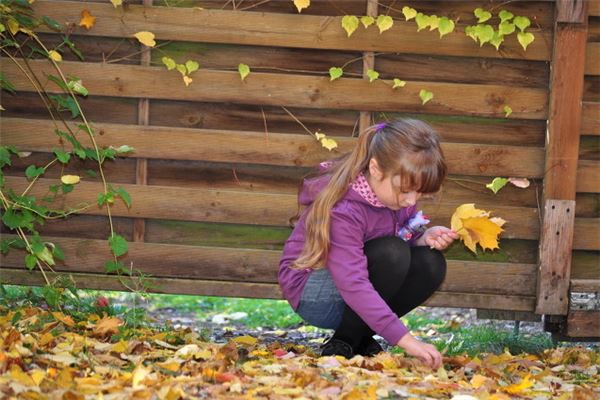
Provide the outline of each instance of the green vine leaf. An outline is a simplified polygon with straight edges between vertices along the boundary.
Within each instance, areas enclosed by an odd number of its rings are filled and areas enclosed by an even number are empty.
[[[406,84],[406,82],[400,79],[396,78],[394,78],[393,81],[393,89],[400,88],[404,87]]]
[[[339,67],[332,67],[329,69],[330,81],[333,81],[343,76],[343,69]]]
[[[347,33],[347,37],[350,37],[354,31],[358,28],[359,24],[359,19],[355,16],[349,15],[347,15],[342,18],[342,26],[345,30]]]
[[[490,44],[494,46],[498,52],[500,46],[503,42],[504,40],[504,36],[498,31],[494,31],[494,34],[491,40],[490,39]]]
[[[534,35],[532,33],[528,32],[519,32],[517,35],[518,42],[520,43],[524,50],[526,50],[529,44],[531,44],[535,39]]]
[[[440,38],[447,34],[448,34],[454,31],[455,27],[455,23],[451,20],[446,17],[441,17],[439,20],[439,24],[438,29],[440,36]]]
[[[480,46],[480,48],[484,44],[492,40],[494,36],[494,32],[495,32],[492,26],[487,24],[478,24],[475,28],[475,32],[479,40]]]
[[[508,21],[514,17],[514,14],[506,10],[501,10],[498,15],[502,23],[503,22]]]
[[[505,186],[509,181],[507,178],[503,178],[497,177],[493,179],[491,183],[487,184],[486,183],[486,188],[490,189],[495,194]]]
[[[474,14],[478,19],[478,23],[482,23],[488,20],[492,17],[492,14],[488,11],[484,10],[481,8],[477,8],[474,10]]]
[[[367,71],[367,75],[369,79],[369,82],[372,82],[378,79],[379,77],[379,73],[376,71],[372,69],[370,69]]]
[[[415,17],[415,21],[417,25],[417,32],[420,31],[428,26],[429,26],[429,16],[419,12]]]
[[[360,21],[365,28],[367,28],[374,23],[375,23],[375,19],[371,16],[364,16],[360,18]]]
[[[511,115],[513,111],[511,107],[507,105],[505,105],[503,109],[503,110],[505,113],[505,118],[507,118]]]
[[[238,66],[238,71],[240,75],[242,81],[244,81],[246,77],[250,74],[250,68],[248,65],[241,63]]]
[[[63,164],[67,164],[69,161],[71,156],[70,153],[63,151],[65,150],[57,149],[53,149],[53,152],[57,158],[59,162]]]
[[[178,72],[180,72],[182,76],[186,76],[187,72],[187,69],[184,64],[176,64],[176,68]]]
[[[106,272],[110,273],[117,272],[123,272],[124,270],[124,266],[122,262],[118,261],[110,260],[105,263],[105,268]]]
[[[121,236],[117,234],[114,234],[108,239],[110,248],[113,254],[117,257],[124,255],[128,252],[128,245],[125,239]]]
[[[26,267],[30,270],[34,269],[37,263],[37,258],[35,255],[31,254],[27,254],[25,257],[25,263]]]
[[[199,68],[199,63],[195,61],[191,60],[187,60],[189,61],[186,61],[185,65],[188,75],[198,70]]]
[[[430,15],[429,18],[429,23],[430,31],[432,31],[438,28],[439,27],[440,17],[439,17],[436,15]]]
[[[26,168],[25,173],[27,178],[31,180],[41,175],[46,171],[43,167],[36,167],[35,165],[31,165]]]
[[[419,93],[419,97],[421,98],[422,102],[423,106],[424,105],[428,102],[434,97],[433,93],[424,89],[421,89]]]
[[[379,28],[380,34],[388,30],[393,26],[394,22],[391,16],[383,15],[379,15],[376,20],[376,24]]]
[[[498,26],[498,31],[503,35],[508,35],[512,34],[515,30],[515,24],[512,23],[508,21],[502,21]]]
[[[89,94],[88,90],[84,87],[81,80],[76,78],[75,78],[68,81],[67,86],[70,89],[74,92],[83,96],[87,96]]]
[[[168,57],[162,57],[161,62],[166,66],[168,71],[175,69],[177,64],[176,63],[172,58]]]
[[[518,16],[514,18],[513,22],[521,31],[522,32],[528,27],[531,25],[529,18],[522,16]]]
[[[407,22],[408,21],[416,17],[417,16],[417,12],[414,8],[406,6],[405,5],[402,9],[402,12]]]
[[[478,41],[478,37],[476,31],[476,26],[467,26],[465,29],[465,35],[471,38],[477,43]]]
[[[132,201],[131,198],[130,194],[123,188],[121,187],[119,187],[115,192],[123,201],[127,207],[127,208],[131,208]]]

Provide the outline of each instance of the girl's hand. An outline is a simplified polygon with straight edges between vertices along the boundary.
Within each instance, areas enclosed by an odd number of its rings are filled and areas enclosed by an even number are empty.
[[[442,356],[438,350],[432,345],[421,342],[409,333],[407,333],[398,341],[397,345],[403,348],[406,352],[408,354],[417,358],[431,368],[437,370],[442,364]]]
[[[427,229],[424,233],[417,241],[416,245],[425,245],[438,250],[443,250],[449,246],[454,240],[459,238],[459,235],[454,231],[446,227],[442,226],[435,226]]]

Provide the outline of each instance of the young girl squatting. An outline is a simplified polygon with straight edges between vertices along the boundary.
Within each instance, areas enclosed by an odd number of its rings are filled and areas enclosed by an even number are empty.
[[[353,151],[337,160],[321,164],[319,176],[304,181],[298,197],[299,204],[305,207],[284,247],[279,269],[279,283],[284,296],[296,312],[310,325],[336,330],[330,340],[323,345],[321,355],[341,355],[349,359],[357,354],[371,356],[383,350],[372,335],[378,334],[391,344],[400,346],[410,355],[417,357],[432,368],[439,368],[442,358],[436,348],[414,338],[399,318],[426,301],[444,281],[447,263],[441,251],[459,237],[455,232],[443,226],[423,227],[429,221],[417,210],[416,203],[421,195],[439,191],[447,170],[438,135],[429,125],[419,120],[400,119],[373,126],[361,134]]]

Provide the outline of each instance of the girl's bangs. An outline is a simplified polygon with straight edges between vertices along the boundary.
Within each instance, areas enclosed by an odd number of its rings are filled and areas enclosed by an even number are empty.
[[[440,189],[443,181],[446,175],[446,168],[444,162],[428,162],[424,160],[419,160],[425,162],[412,162],[407,160],[406,162],[401,162],[400,168],[396,173],[401,179],[400,185],[398,189],[403,192],[415,191],[424,194],[430,194],[437,193]]]

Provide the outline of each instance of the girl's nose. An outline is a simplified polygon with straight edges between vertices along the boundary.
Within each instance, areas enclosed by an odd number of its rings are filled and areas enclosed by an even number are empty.
[[[409,204],[411,206],[416,204],[416,202],[420,196],[420,194],[415,191],[409,193],[406,200]]]

